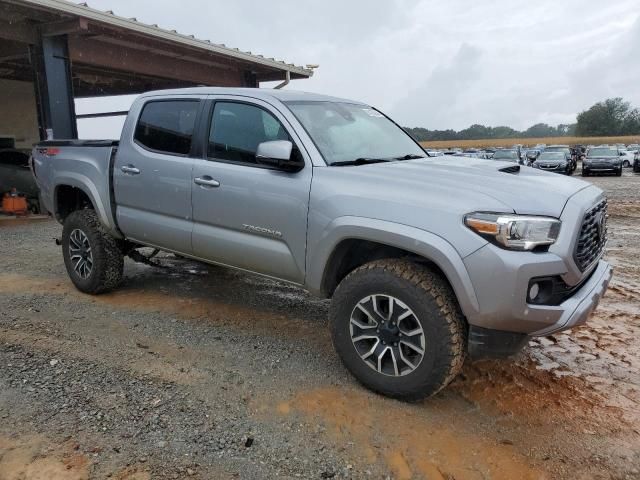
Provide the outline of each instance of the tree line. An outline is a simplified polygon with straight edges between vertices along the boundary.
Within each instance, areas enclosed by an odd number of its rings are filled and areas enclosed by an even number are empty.
[[[419,127],[405,128],[417,141],[470,140],[512,138],[530,138],[576,136],[611,136],[634,135],[640,134],[640,109],[632,107],[630,103],[619,97],[615,97],[599,102],[578,114],[576,123],[570,124],[561,124],[554,126],[543,123],[536,124],[523,131],[519,131],[507,126],[500,126],[494,127],[476,124],[459,131],[450,129],[444,130],[431,130]]]

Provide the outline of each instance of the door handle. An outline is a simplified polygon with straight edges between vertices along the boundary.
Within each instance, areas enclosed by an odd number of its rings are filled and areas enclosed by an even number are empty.
[[[220,182],[207,175],[206,175],[202,177],[197,177],[194,179],[194,183],[201,186],[210,187],[218,187],[220,186]]]
[[[131,165],[126,165],[128,166],[123,166],[121,167],[121,171],[128,174],[135,175],[140,174],[140,170],[137,168]]]

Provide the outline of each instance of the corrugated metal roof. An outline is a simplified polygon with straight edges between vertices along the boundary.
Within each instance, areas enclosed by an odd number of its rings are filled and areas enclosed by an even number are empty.
[[[63,0],[13,0],[17,4],[21,3],[26,5],[54,11],[63,14],[79,16],[101,23],[116,27],[123,28],[131,31],[207,51],[239,60],[269,67],[285,72],[287,71],[298,76],[309,77],[313,76],[313,70],[292,64],[248,52],[243,52],[236,48],[230,48],[223,44],[215,44],[208,40],[197,39],[192,35],[181,34],[175,31],[162,28],[157,25],[146,24],[134,18],[128,18],[116,15],[113,11],[101,11],[90,7],[85,3],[78,4]]]

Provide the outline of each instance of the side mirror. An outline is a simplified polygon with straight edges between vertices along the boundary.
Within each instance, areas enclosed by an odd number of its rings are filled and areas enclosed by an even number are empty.
[[[619,156],[625,156],[625,153],[623,152],[619,152]]]
[[[256,161],[258,164],[268,166],[278,170],[289,172],[296,172],[300,170],[304,167],[304,162],[298,159],[292,158],[293,146],[292,142],[285,140],[276,140],[259,143],[256,154]]]

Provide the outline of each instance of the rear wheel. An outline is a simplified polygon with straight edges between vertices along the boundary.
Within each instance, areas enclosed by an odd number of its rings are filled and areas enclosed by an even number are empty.
[[[625,168],[629,168],[631,165],[629,161],[628,160],[624,160],[622,166]]]
[[[585,177],[588,176],[588,172],[583,169],[582,168],[581,175],[581,176]]]
[[[447,385],[461,370],[466,354],[466,324],[454,295],[446,280],[426,267],[404,260],[380,260],[365,265],[352,272],[340,283],[333,297],[330,314],[333,343],[345,366],[363,385],[382,394],[407,400],[416,400],[436,393]]]
[[[97,294],[114,288],[121,282],[124,262],[122,250],[117,240],[105,231],[94,210],[86,209],[72,212],[65,220],[63,228],[62,241],[63,256],[68,275],[78,290],[86,293]]]

